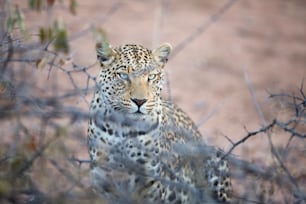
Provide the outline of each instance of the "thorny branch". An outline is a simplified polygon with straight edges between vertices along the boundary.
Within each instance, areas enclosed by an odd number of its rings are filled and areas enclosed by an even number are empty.
[[[282,157],[278,152],[271,139],[273,131],[273,128],[277,127],[284,132],[289,134],[288,144],[286,145],[287,149],[289,147],[289,143],[293,138],[306,139],[306,133],[300,132],[298,128],[300,124],[305,124],[305,112],[306,106],[304,105],[306,98],[303,89],[303,81],[299,90],[299,91],[300,96],[285,94],[270,94],[271,98],[281,97],[285,97],[292,101],[291,106],[295,111],[291,118],[284,122],[276,118],[274,119],[263,127],[257,130],[249,132],[243,137],[239,140],[234,143],[231,139],[230,141],[232,145],[230,149],[224,154],[223,158],[228,158],[232,164],[236,166],[244,169],[245,173],[249,172],[262,178],[270,180],[285,188],[292,192],[293,197],[295,197],[297,203],[302,201],[306,201],[306,193],[300,187],[298,180],[293,175],[290,169],[286,166],[284,161]],[[263,133],[268,134],[271,151],[281,169],[282,169],[286,176],[276,174],[278,171],[273,168],[264,170],[254,164],[249,163],[245,161],[240,161],[236,158],[231,155],[234,150],[243,143],[247,142],[251,137],[257,136]],[[252,87],[250,91],[254,94]],[[253,96],[253,101],[257,98]],[[258,110],[261,107],[256,106]],[[257,101],[254,102],[258,105]],[[248,84],[248,85],[250,89],[250,84]]]
[[[251,132],[250,132],[244,137],[236,142],[233,143],[232,146],[223,157],[224,158],[225,158],[231,154],[233,150],[241,144],[245,142],[251,137],[258,135],[259,133],[263,133],[269,130],[271,130],[276,123],[276,120],[273,120],[270,124],[262,128],[261,128],[258,130]]]
[[[279,127],[286,132],[290,133],[293,137],[294,136],[301,138],[306,138],[306,134],[304,133],[298,132],[293,128],[288,128],[288,123],[284,123],[279,121],[276,119],[274,119],[271,123],[266,126],[261,128],[258,130],[250,132],[248,132],[248,134],[236,142],[233,143],[232,146],[223,157],[224,158],[230,155],[233,151],[236,148],[241,144],[245,142],[251,137],[258,135],[260,133],[265,133],[272,130],[274,126],[278,126]],[[290,122],[299,122],[296,120],[290,120]]]

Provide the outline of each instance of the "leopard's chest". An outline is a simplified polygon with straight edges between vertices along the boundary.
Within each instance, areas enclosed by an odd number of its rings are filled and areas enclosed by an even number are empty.
[[[91,116],[89,124],[88,135],[88,143],[90,156],[93,161],[97,161],[102,158],[106,161],[119,163],[118,161],[130,160],[138,164],[154,168],[158,160],[161,150],[161,145],[160,136],[161,132],[160,127],[160,118],[158,117],[145,118],[141,119],[130,118],[120,114],[116,115],[116,113],[107,113],[107,111],[101,109]]]

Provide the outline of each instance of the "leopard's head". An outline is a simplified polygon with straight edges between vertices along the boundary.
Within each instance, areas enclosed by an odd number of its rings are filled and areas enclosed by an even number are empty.
[[[97,56],[101,66],[101,69],[98,80],[99,93],[103,99],[113,110],[125,113],[144,115],[148,114],[158,107],[160,102],[160,97],[164,76],[164,68],[171,50],[171,45],[167,43],[163,44],[154,50],[150,50],[139,45],[127,44],[113,49],[108,43],[98,43],[96,46]]]

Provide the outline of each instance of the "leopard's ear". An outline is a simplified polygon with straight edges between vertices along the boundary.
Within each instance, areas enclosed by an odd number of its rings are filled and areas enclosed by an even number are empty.
[[[163,44],[157,48],[153,50],[153,56],[157,63],[161,65],[164,65],[168,60],[168,58],[171,52],[172,48],[172,47],[169,43],[165,43]]]
[[[105,42],[101,41],[103,42],[98,42],[96,45],[97,58],[100,62],[101,64],[105,65],[109,64],[114,60],[116,52],[111,46],[108,42],[104,41]]]

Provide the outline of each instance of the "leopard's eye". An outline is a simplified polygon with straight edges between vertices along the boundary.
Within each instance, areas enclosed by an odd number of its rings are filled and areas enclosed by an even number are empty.
[[[128,74],[127,73],[119,72],[118,74],[117,72],[117,76],[121,79],[124,80],[128,80],[129,78]]]
[[[152,81],[156,79],[157,78],[157,74],[149,74],[148,79],[148,81]]]

